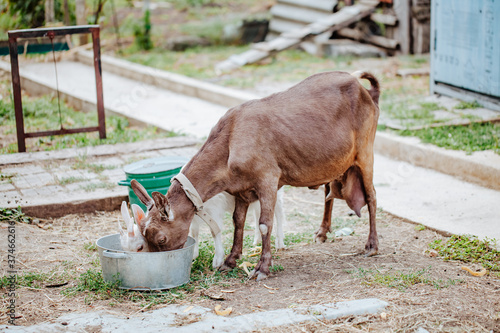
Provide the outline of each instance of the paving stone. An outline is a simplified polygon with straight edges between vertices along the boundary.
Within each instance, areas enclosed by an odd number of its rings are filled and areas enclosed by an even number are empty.
[[[0,183],[0,192],[5,192],[15,190],[14,184],[6,182],[4,183]]]
[[[17,202],[21,202],[21,194],[16,190],[12,191],[7,191],[0,193],[0,207],[13,207],[17,206]]]
[[[56,185],[52,186],[45,186],[37,189],[36,191],[42,196],[52,196],[59,193],[66,193],[68,192],[64,187]]]
[[[103,165],[107,167],[111,167],[114,166],[118,167],[122,165],[123,164],[123,160],[121,158],[112,156],[114,157],[106,158],[100,158],[98,164]]]
[[[37,187],[44,186],[55,181],[54,176],[46,172],[42,172],[44,173],[28,174],[23,175],[24,180],[29,183],[31,187]]]

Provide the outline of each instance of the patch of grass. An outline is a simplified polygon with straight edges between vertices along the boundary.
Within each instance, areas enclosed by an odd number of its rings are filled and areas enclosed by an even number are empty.
[[[475,151],[493,150],[495,153],[500,154],[500,124],[488,123],[473,123],[466,126],[445,126],[412,131],[410,130],[399,131],[399,134],[405,136],[416,136],[426,143],[430,143],[444,148],[464,151],[470,154]]]
[[[102,164],[98,164],[92,163],[87,162],[87,155],[81,155],[76,158],[75,161],[71,167],[76,170],[81,169],[85,169],[95,173],[98,174],[102,173],[105,170],[115,169],[117,167],[115,166],[106,166]]]
[[[88,242],[83,245],[83,248],[88,251],[95,252],[96,252],[98,248],[96,244],[92,242]]]
[[[42,288],[48,285],[54,284],[58,284],[68,282],[72,277],[72,272],[68,268],[68,262],[64,262],[56,267],[52,270],[48,272],[19,272],[16,276],[16,287],[26,287],[38,289]],[[6,275],[0,278],[0,288],[4,287],[9,284],[8,276]]]
[[[482,107],[481,103],[480,105],[475,99],[473,102],[469,102],[461,101],[457,106],[453,107],[458,110],[465,109],[474,109]]]
[[[413,228],[417,231],[421,231],[426,230],[426,227],[424,225],[420,224],[418,225],[417,225]]]
[[[436,240],[429,244],[429,248],[436,250],[444,260],[456,260],[466,262],[480,263],[485,268],[492,271],[500,271],[500,252],[495,247],[496,240],[487,238],[484,240],[479,240],[476,236],[468,235],[454,235],[445,241],[440,240]]]
[[[443,109],[438,103],[432,102],[421,102],[420,105],[421,109],[429,111],[434,111],[438,110]]]
[[[56,150],[73,147],[94,146],[104,144],[110,144],[139,141],[149,139],[176,136],[180,134],[173,132],[162,132],[155,127],[137,128],[131,126],[126,118],[115,116],[107,116],[106,121],[106,139],[100,139],[97,132],[82,133],[60,136],[51,136],[27,139],[27,151]],[[23,95],[23,107],[25,130],[31,132],[56,129],[60,128],[60,122],[57,101],[54,97],[48,95],[36,98]],[[66,128],[97,126],[97,112],[86,113],[77,111],[61,102],[62,125]],[[13,103],[10,95],[4,95],[0,102],[0,135],[11,135],[15,133],[15,120]],[[17,143],[12,143],[0,148],[0,154],[17,153]]]
[[[88,294],[88,300],[86,297],[86,301],[87,305],[92,299],[108,299],[118,297],[124,293],[118,289],[120,283],[119,276],[115,276],[116,282],[107,282],[103,280],[102,272],[98,269],[94,269],[90,268],[79,276],[77,285],[66,289],[62,293],[66,295],[74,295],[78,293],[84,292]]]
[[[275,264],[270,267],[270,271],[275,273],[277,272],[284,271],[284,267],[282,265],[278,264]]]
[[[424,284],[432,286],[437,289],[446,288],[457,283],[463,282],[460,280],[454,280],[450,279],[446,281],[432,278],[430,271],[431,267],[418,270],[411,270],[407,272],[398,271],[391,268],[387,271],[383,271],[376,269],[369,269],[359,268],[356,270],[348,271],[356,277],[364,280],[363,283],[370,285],[382,285],[391,288],[395,288],[402,292],[406,291],[409,287],[420,284]]]
[[[92,192],[97,190],[98,189],[111,189],[115,187],[116,185],[112,183],[106,182],[102,182],[100,183],[90,183],[86,185],[82,186],[80,186],[80,188],[87,192]]]
[[[286,233],[285,236],[284,240],[285,246],[290,246],[288,245],[307,243],[312,243],[313,239],[312,234],[311,232],[299,232],[295,233],[289,232],[291,233]]]
[[[56,176],[54,177],[56,185],[60,185],[62,186],[71,184],[84,181],[87,179],[83,177],[78,177],[72,176],[68,177],[64,177],[60,179]]]
[[[12,178],[13,178],[17,175],[15,174],[6,174],[0,173],[0,182],[4,182],[4,181],[8,183],[12,183]]]
[[[15,208],[1,208],[0,206],[0,221],[11,221],[23,223],[28,223],[28,224],[32,222],[32,218],[27,216],[21,211],[21,207]]]

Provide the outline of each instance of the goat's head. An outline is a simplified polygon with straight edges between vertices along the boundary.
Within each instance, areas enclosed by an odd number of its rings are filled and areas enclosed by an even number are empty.
[[[193,206],[190,202],[186,205],[182,205],[179,207],[170,207],[169,203],[166,196],[158,192],[152,192],[152,199],[142,185],[133,179],[130,184],[134,192],[142,203],[146,205],[147,211],[142,217],[136,217],[136,220],[140,227],[140,231],[147,241],[151,252],[168,251],[182,248],[187,240],[190,223],[194,215],[194,211]],[[176,213],[174,218],[174,209]]]

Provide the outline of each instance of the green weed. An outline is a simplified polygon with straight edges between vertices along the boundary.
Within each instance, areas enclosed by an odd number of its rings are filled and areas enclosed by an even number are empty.
[[[277,272],[284,271],[284,267],[283,266],[279,264],[275,264],[270,267],[270,271],[273,272]]]
[[[445,241],[440,240],[436,240],[429,244],[429,248],[436,250],[444,260],[456,260],[464,262],[470,262],[479,263],[489,270],[494,271],[500,271],[500,252],[495,248],[496,240],[494,239],[479,240],[476,236],[468,235],[454,235]]]
[[[154,127],[136,128],[131,126],[126,118],[115,116],[107,116],[106,121],[106,139],[100,139],[97,132],[82,133],[60,136],[51,136],[27,139],[27,151],[56,150],[73,147],[94,146],[104,144],[110,144],[139,141],[149,139],[176,136],[181,134],[173,132],[163,132]],[[59,115],[57,101],[54,97],[47,95],[39,98],[23,96],[23,108],[25,127],[26,132],[58,129],[61,125],[60,120],[65,128],[97,126],[97,116],[96,112],[85,113],[76,111],[65,104],[61,102],[61,119]],[[15,120],[13,103],[10,95],[4,95],[0,102],[0,135],[13,134],[15,130]],[[17,143],[12,143],[0,148],[0,154],[17,153]]]
[[[418,225],[417,225],[413,228],[417,231],[421,231],[426,230],[426,227],[424,225],[420,224]]]
[[[500,124],[488,123],[473,123],[466,126],[447,126],[417,130],[409,130],[399,131],[399,134],[405,136],[416,136],[426,143],[430,143],[447,149],[460,150],[470,153],[477,151],[492,150],[500,155]]]
[[[313,242],[312,233],[310,232],[300,232],[294,233],[290,232],[285,234],[284,242],[286,246],[294,244],[311,243]]]
[[[95,252],[96,252],[98,248],[96,244],[92,242],[88,242],[83,245],[83,248],[88,251]]]
[[[23,223],[28,223],[28,224],[32,222],[32,218],[27,216],[21,211],[21,207],[15,208],[1,208],[0,206],[0,221],[11,221]]]
[[[117,186],[113,183],[106,182],[102,182],[100,183],[90,183],[86,185],[82,186],[80,186],[80,188],[87,192],[92,192],[97,190],[98,189],[111,189]]]
[[[0,182],[2,182],[6,181],[8,183],[12,183],[12,178],[13,178],[17,175],[15,174],[6,174],[0,173]]]
[[[464,109],[474,109],[482,107],[481,103],[480,105],[475,99],[473,102],[468,102],[462,101],[456,106],[454,108],[459,110]]]
[[[430,271],[431,267],[418,270],[411,270],[407,272],[398,271],[391,268],[387,271],[383,271],[376,269],[369,269],[359,268],[356,270],[348,272],[365,281],[362,282],[368,285],[382,285],[391,288],[395,288],[403,292],[413,285],[423,284],[432,286],[437,289],[446,288],[457,283],[463,282],[460,280],[454,280],[450,279],[446,281],[439,279],[433,279]]]
[[[62,186],[71,184],[84,181],[87,179],[83,177],[78,177],[72,176],[68,177],[64,177],[60,179],[56,176],[54,178],[56,184]]]

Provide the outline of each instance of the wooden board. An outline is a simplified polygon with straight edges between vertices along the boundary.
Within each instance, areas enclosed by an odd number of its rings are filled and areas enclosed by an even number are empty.
[[[370,1],[366,0],[358,3],[356,5],[343,7],[341,10],[318,20],[302,28],[283,33],[277,38],[269,42],[258,43],[250,50],[238,55],[233,55],[228,59],[216,65],[215,68],[216,73],[233,70],[246,64],[254,63],[270,56],[276,53],[298,45],[303,41],[310,37],[322,34],[328,31],[333,32],[345,27],[373,13],[379,1]]]

